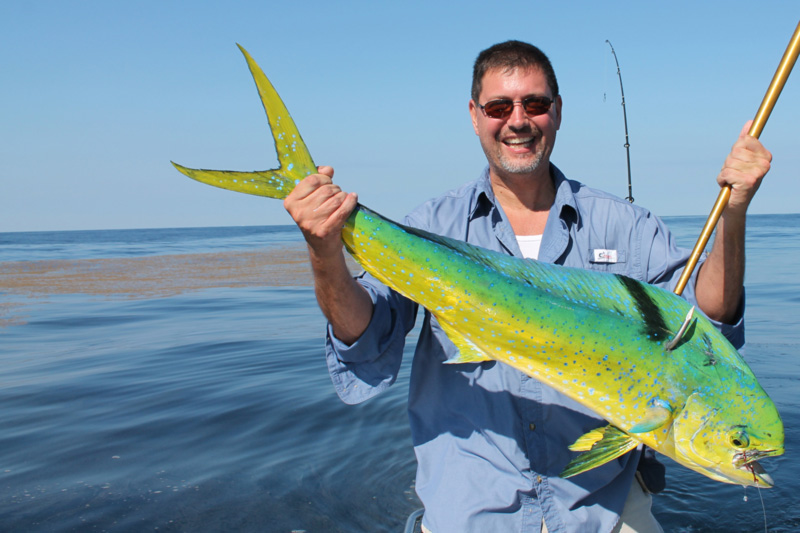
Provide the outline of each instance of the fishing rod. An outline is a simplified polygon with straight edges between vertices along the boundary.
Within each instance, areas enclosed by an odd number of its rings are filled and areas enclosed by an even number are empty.
[[[622,101],[621,106],[622,104],[625,132],[625,142],[624,147],[626,148],[627,160],[628,184],[628,196],[626,199],[631,203],[635,202],[632,193],[631,171],[630,158],[630,147],[625,100],[621,72],[618,60],[613,46],[608,39],[606,41],[610,47],[616,63],[620,86]]]
[[[797,26],[757,112],[748,134],[758,139],[793,68],[800,52],[800,21]],[[688,260],[683,272],[677,283],[674,293],[680,296],[684,289],[719,220],[724,209],[727,205],[731,192],[731,185],[723,186]]]

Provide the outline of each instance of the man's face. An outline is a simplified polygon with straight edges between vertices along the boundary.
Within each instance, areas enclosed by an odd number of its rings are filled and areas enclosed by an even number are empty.
[[[506,70],[495,69],[487,71],[482,80],[482,87],[478,103],[471,100],[469,106],[473,124],[489,163],[491,171],[497,175],[534,175],[538,169],[547,168],[561,120],[561,98],[557,97],[546,114],[528,117],[520,104],[515,104],[511,115],[503,119],[490,118],[478,107],[492,100],[504,98],[517,102],[529,96],[541,96],[554,97],[549,88],[544,74],[537,68]]]

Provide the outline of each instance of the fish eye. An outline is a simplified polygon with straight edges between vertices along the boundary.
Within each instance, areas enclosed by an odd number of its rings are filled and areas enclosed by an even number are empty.
[[[744,448],[748,447],[749,443],[749,439],[746,433],[741,431],[735,431],[729,435],[729,441],[731,445],[737,448]]]

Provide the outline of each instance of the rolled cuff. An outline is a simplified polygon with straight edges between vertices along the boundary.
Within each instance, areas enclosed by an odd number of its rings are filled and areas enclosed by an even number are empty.
[[[402,360],[406,331],[394,316],[395,312],[386,298],[379,297],[373,287],[364,284],[373,302],[373,314],[367,329],[353,344],[347,345],[333,335],[332,326],[328,324],[326,339],[326,362],[335,390],[342,401],[348,404],[358,404],[377,395],[393,384],[397,377]]]
[[[709,319],[715,327],[717,327],[730,343],[739,351],[745,344],[745,330],[744,319],[745,297],[744,292],[739,302],[734,320],[730,324],[719,322],[715,320]]]

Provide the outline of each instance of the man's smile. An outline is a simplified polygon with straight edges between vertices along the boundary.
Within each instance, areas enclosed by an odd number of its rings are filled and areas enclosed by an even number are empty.
[[[533,144],[535,137],[531,136],[527,136],[525,137],[516,137],[503,139],[503,143],[511,147],[527,147]]]
[[[517,132],[517,135],[500,138],[500,143],[506,147],[511,154],[519,154],[517,155],[529,154],[537,151],[536,148],[538,137],[533,134],[519,135]]]

